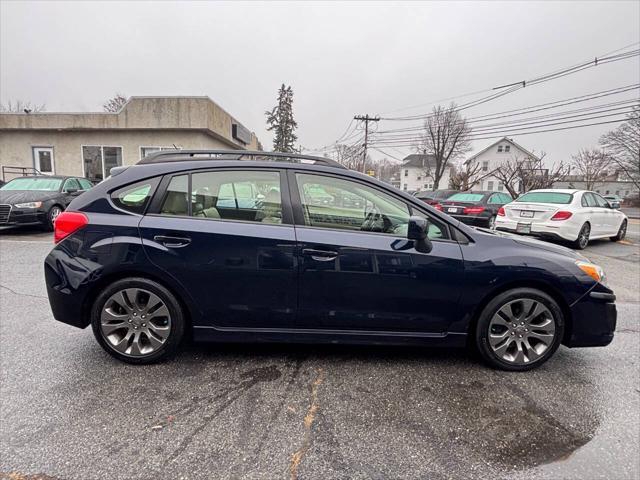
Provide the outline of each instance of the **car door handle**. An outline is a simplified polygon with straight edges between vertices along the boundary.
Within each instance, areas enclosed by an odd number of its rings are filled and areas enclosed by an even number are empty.
[[[156,235],[153,239],[168,248],[180,248],[188,245],[191,243],[191,239],[186,237],[178,237],[172,236]]]
[[[310,256],[314,260],[318,261],[325,262],[331,261],[336,259],[339,253],[335,251],[330,251],[311,249],[303,249],[302,252],[304,256]]]

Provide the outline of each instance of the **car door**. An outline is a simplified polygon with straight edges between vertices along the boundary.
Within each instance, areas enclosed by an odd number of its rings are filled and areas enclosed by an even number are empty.
[[[602,216],[598,208],[597,202],[592,192],[585,192],[582,194],[581,205],[581,212],[585,222],[588,221],[591,227],[591,236],[594,237],[599,235],[602,230]]]
[[[593,193],[597,206],[598,212],[601,217],[601,235],[607,235],[612,236],[618,233],[618,216],[616,211],[611,206],[608,201],[598,194],[597,193]]]
[[[63,201],[65,209],[71,202],[71,201],[81,193],[81,188],[80,184],[76,178],[69,178],[64,181],[61,192],[63,195]]]
[[[209,171],[197,171],[177,174],[163,179],[147,215],[141,220],[139,227],[145,250],[151,262],[163,270],[186,289],[200,307],[206,326],[230,329],[292,328],[297,306],[297,273],[294,260],[295,234],[284,174],[279,169],[217,169]]]
[[[300,328],[347,331],[400,331],[434,333],[444,333],[453,319],[457,318],[457,310],[462,286],[463,263],[460,245],[453,240],[446,224],[432,219],[430,235],[433,239],[433,251],[420,254],[406,238],[408,218],[412,214],[427,216],[397,197],[365,181],[328,174],[299,172],[289,172],[300,266],[299,309],[297,324]],[[361,199],[357,206],[343,206],[337,200],[347,194]]]

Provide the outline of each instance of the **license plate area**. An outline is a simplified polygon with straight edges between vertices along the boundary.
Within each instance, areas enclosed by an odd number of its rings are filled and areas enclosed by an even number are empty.
[[[531,211],[524,210],[520,211],[520,217],[527,218],[533,218],[534,216],[534,211]]]
[[[516,231],[517,233],[526,234],[530,234],[531,232],[531,224],[529,223],[524,223],[518,222],[516,226]]]
[[[447,207],[447,212],[451,213],[455,213],[459,210],[458,209],[454,207],[454,208],[449,207],[448,209]]]

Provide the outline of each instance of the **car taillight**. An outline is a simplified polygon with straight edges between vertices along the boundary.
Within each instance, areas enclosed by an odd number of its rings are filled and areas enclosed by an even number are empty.
[[[89,223],[86,215],[79,212],[68,212],[64,211],[55,219],[54,226],[54,243],[58,243],[65,238]]]
[[[484,207],[476,206],[474,207],[465,207],[463,211],[464,214],[478,214],[482,213],[485,209]]]
[[[433,205],[434,208],[440,211],[444,210],[443,209],[442,205],[439,203],[437,203]]]
[[[564,211],[557,211],[551,218],[552,221],[560,221],[569,219],[572,215],[572,212]]]
[[[500,207],[497,213],[498,216],[505,216],[505,212],[504,207]]]

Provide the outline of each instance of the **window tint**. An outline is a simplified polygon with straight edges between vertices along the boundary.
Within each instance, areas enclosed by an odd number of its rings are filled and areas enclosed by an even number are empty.
[[[553,192],[529,192],[519,197],[515,202],[530,202],[541,203],[564,204],[570,204],[572,200],[572,194],[567,193]]]
[[[148,204],[157,184],[157,179],[150,179],[126,186],[113,192],[111,195],[111,199],[116,206],[123,209],[134,213],[143,214]]]
[[[170,182],[165,193],[163,202],[159,213],[170,215],[188,216],[188,200],[187,196],[188,188],[188,174],[183,175],[174,176]]]
[[[582,205],[588,207],[596,207],[597,205],[596,201],[592,193],[584,193],[583,196],[582,201]]]
[[[88,180],[83,178],[79,178],[77,179],[80,184],[82,190],[88,190],[92,188],[93,184]]]
[[[500,204],[505,203],[503,197],[503,195],[499,194],[493,194],[489,199],[487,203],[490,204]]]
[[[374,232],[405,236],[410,215],[408,206],[403,202],[387,194],[357,182],[317,175],[297,174],[297,183],[302,205],[305,224],[309,226],[316,227]]]
[[[592,194],[595,199],[597,207],[607,208],[610,208],[610,204],[602,197],[601,196],[596,194]]]
[[[73,178],[71,178],[66,180],[63,187],[63,191],[67,192],[70,189],[80,190],[80,185],[77,179]]]

